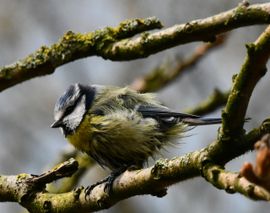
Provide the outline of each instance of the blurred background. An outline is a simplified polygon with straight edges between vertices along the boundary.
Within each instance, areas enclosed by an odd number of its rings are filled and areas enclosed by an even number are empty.
[[[0,174],[10,175],[24,172],[38,174],[53,165],[57,160],[61,152],[69,146],[59,131],[49,128],[53,118],[53,110],[55,101],[71,83],[77,82],[95,84],[106,84],[122,86],[128,85],[136,78],[148,73],[162,62],[173,61],[177,58],[190,55],[194,49],[200,43],[192,43],[167,50],[143,59],[125,62],[113,62],[97,57],[86,58],[62,66],[52,75],[31,80],[4,91],[0,95],[1,106],[0,111]],[[75,32],[87,32],[108,26],[115,26],[125,19],[155,16],[159,18],[166,27],[200,18],[204,18],[235,7],[240,2],[231,0],[151,0],[147,1],[139,0],[120,0],[116,1],[102,0],[84,0],[76,1],[70,0],[46,1],[24,0],[0,0],[0,65],[3,66],[14,62],[32,53],[42,45],[50,45],[56,42],[66,31],[71,30]],[[246,54],[245,43],[254,41],[266,26],[253,26],[236,30],[231,33],[226,44],[207,55],[192,71],[185,74],[178,80],[158,92],[159,99],[173,109],[182,111],[197,104],[210,95],[215,87],[225,91],[230,88],[232,75],[238,72]],[[160,199],[152,196],[139,196],[120,202],[112,208],[102,212],[206,212],[269,212],[269,204],[262,202],[254,202],[238,194],[230,195],[211,186],[200,177],[171,186],[168,191],[168,195]],[[253,119],[245,125],[247,130],[257,127],[263,119],[269,116],[268,103],[270,96],[269,74],[267,74],[256,88],[249,106],[247,116]],[[184,154],[204,147],[215,139],[218,126],[196,128],[190,133],[191,137],[183,138],[180,148],[169,148],[164,157],[170,158]],[[88,172],[80,184],[88,185],[107,175],[97,166]],[[232,171],[238,171],[244,161],[253,161],[255,153],[248,153],[229,163],[226,168]],[[16,203],[0,203],[0,212],[21,212],[22,208]],[[220,109],[208,116],[220,116]],[[266,1],[252,1],[251,3],[267,2]]]

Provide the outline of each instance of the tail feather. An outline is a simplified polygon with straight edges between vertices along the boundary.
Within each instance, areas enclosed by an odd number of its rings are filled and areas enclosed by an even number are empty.
[[[208,125],[216,124],[220,124],[222,123],[222,119],[220,118],[190,118],[186,117],[188,118],[184,118],[181,120],[182,122],[187,124],[191,126]]]

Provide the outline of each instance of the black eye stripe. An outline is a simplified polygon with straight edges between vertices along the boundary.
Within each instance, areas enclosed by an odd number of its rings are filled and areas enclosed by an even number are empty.
[[[83,94],[80,94],[79,98],[77,98],[75,102],[73,102],[75,103],[69,106],[65,109],[64,116],[66,116],[72,113],[76,107],[77,105],[81,100],[83,96]]]
[[[65,116],[71,114],[72,112],[75,108],[76,104],[69,106],[65,109],[64,117]]]

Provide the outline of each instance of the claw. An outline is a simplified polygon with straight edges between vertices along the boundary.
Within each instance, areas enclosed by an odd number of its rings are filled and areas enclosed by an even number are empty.
[[[100,181],[99,181],[92,185],[85,188],[85,199],[89,196],[92,190],[97,186],[103,183],[105,183],[104,192],[108,194],[110,196],[113,191],[113,183],[116,178],[125,171],[126,171],[127,167],[123,167],[125,168],[120,168],[119,170],[112,172],[109,176],[105,178]]]
[[[92,190],[97,186],[103,183],[107,182],[110,177],[109,175],[108,177],[105,177],[107,178],[100,180],[102,181],[95,182],[97,183],[90,185],[92,186],[87,186],[85,189],[85,198],[86,200],[87,196],[89,196]],[[105,186],[106,188],[106,185]],[[105,189],[104,190],[105,192]]]
[[[107,182],[105,183],[104,192],[105,192],[110,195],[112,193],[113,183],[115,179],[119,176],[119,174],[117,175],[111,174],[108,178]]]

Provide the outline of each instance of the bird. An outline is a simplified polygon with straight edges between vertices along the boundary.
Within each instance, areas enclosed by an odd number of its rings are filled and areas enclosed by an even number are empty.
[[[106,168],[112,171],[110,175],[104,179],[86,188],[86,194],[90,194],[91,190],[96,186],[105,182],[105,190],[110,193],[112,190],[113,180],[129,168],[142,168],[149,158],[154,156],[159,153],[161,149],[171,144],[175,144],[177,140],[182,137],[191,127],[202,125],[221,124],[221,118],[205,118],[195,115],[177,112],[170,109],[161,103],[153,93],[140,93],[128,87],[122,87],[102,85],[87,85],[76,83],[69,86],[65,92],[57,99],[54,109],[54,121],[51,126],[53,128],[59,128],[67,140],[77,149],[87,154],[98,163],[101,167]]]

